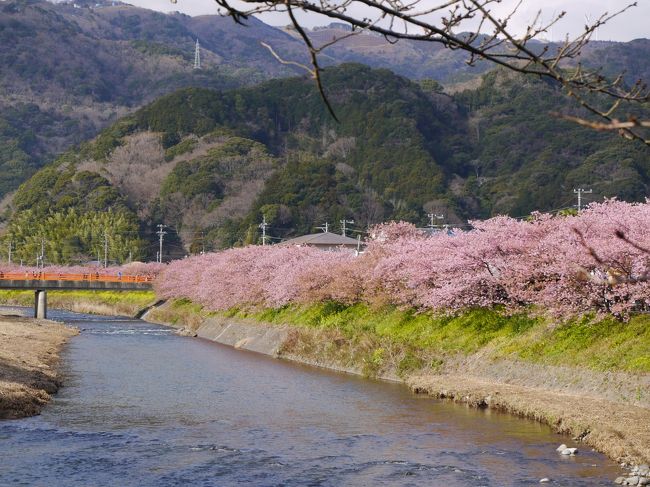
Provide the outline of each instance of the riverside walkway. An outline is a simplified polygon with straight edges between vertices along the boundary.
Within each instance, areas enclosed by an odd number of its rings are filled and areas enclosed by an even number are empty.
[[[131,291],[152,290],[153,280],[152,276],[128,275],[102,275],[98,273],[84,273],[80,274],[64,273],[29,272],[0,273],[0,289],[19,290],[35,290],[34,317],[43,319],[47,318],[47,290],[96,290]]]

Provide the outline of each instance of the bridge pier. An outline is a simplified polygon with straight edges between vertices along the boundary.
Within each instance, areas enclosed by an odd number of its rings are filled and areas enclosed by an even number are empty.
[[[45,290],[36,290],[35,294],[34,317],[38,319],[47,319],[47,294]]]

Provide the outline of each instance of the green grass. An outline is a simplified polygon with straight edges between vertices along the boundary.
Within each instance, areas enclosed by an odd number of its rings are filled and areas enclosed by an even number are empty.
[[[207,318],[213,314],[213,313],[203,309],[202,306],[186,299],[177,299],[171,301],[165,306],[154,308],[149,312],[148,319],[173,326],[187,328],[196,330],[203,322]]]
[[[540,336],[525,335],[509,344],[502,350],[514,352],[522,359],[535,362],[541,362],[556,365],[565,365],[584,366],[599,370],[621,370],[643,372],[650,372],[650,315],[635,315],[627,322],[622,322],[610,317],[598,320],[590,316],[568,322]]]
[[[405,369],[421,366],[423,352],[443,356],[487,352],[487,357],[514,359],[552,365],[580,366],[598,370],[650,372],[650,315],[636,315],[625,323],[612,318],[597,319],[591,315],[557,324],[548,318],[532,316],[526,313],[508,314],[500,310],[473,309],[453,316],[421,313],[393,308],[374,310],[364,305],[345,306],[338,303],[321,303],[308,306],[292,306],[254,311],[230,310],[228,316],[252,319],[263,322],[286,324],[313,329],[336,330],[349,339],[356,340],[366,337],[403,347],[407,351],[403,360]]]
[[[74,291],[47,291],[48,307],[68,309],[83,309],[90,313],[95,309],[100,312],[100,307],[106,307],[114,309],[116,313],[121,314],[133,315],[138,311],[152,304],[156,299],[154,291],[131,291],[127,292],[109,291],[92,291],[78,290]],[[0,290],[0,305],[34,306],[34,291]],[[110,311],[103,308],[101,311]]]

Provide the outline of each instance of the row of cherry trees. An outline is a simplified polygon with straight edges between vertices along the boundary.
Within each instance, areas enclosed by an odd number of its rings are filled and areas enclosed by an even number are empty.
[[[187,298],[212,310],[224,310],[236,307],[277,307],[292,303],[310,303],[333,301],[349,304],[363,302],[374,306],[393,305],[407,308],[452,312],[472,307],[489,307],[500,305],[513,309],[534,305],[558,314],[570,314],[594,311],[624,317],[635,311],[650,309],[650,202],[634,204],[612,200],[590,206],[578,215],[566,216],[535,214],[527,222],[504,217],[472,222],[473,230],[468,232],[440,233],[429,238],[408,223],[388,223],[372,228],[365,252],[359,257],[347,252],[326,252],[309,247],[271,246],[252,246],[186,258],[167,265],[136,263],[120,267],[99,268],[54,266],[43,269],[2,265],[0,272],[88,273],[156,276],[156,291],[162,298]]]
[[[525,222],[502,216],[473,223],[474,230],[426,237],[407,223],[389,223],[374,228],[364,254],[357,257],[345,252],[324,252],[316,249],[280,246],[254,246],[188,258],[169,264],[157,281],[157,292],[164,298],[187,298],[213,310],[224,310],[235,307],[277,307],[292,303],[311,303],[332,300],[349,304],[363,302],[378,306],[386,304],[418,309],[451,312],[471,307],[491,307],[496,305],[517,308],[534,305],[558,314],[567,314],[596,311],[624,317],[636,310],[646,310],[650,305],[650,252],[650,202],[633,204],[612,200],[591,206],[577,215],[563,217],[537,213]]]

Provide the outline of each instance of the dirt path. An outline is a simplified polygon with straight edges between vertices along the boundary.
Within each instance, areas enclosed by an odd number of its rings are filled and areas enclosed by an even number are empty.
[[[18,418],[38,414],[43,406],[50,400],[50,394],[55,393],[61,384],[57,371],[60,352],[65,342],[72,336],[77,334],[77,329],[46,320],[36,320],[15,316],[0,315],[0,419]]]
[[[583,395],[577,396],[540,389],[488,382],[468,376],[439,375],[437,376],[419,376],[410,378],[407,383],[415,392],[428,394],[432,396],[469,404],[476,407],[488,407],[543,422],[550,425],[556,432],[568,434],[610,457],[622,462],[637,464],[650,462],[650,409],[625,405]]]

